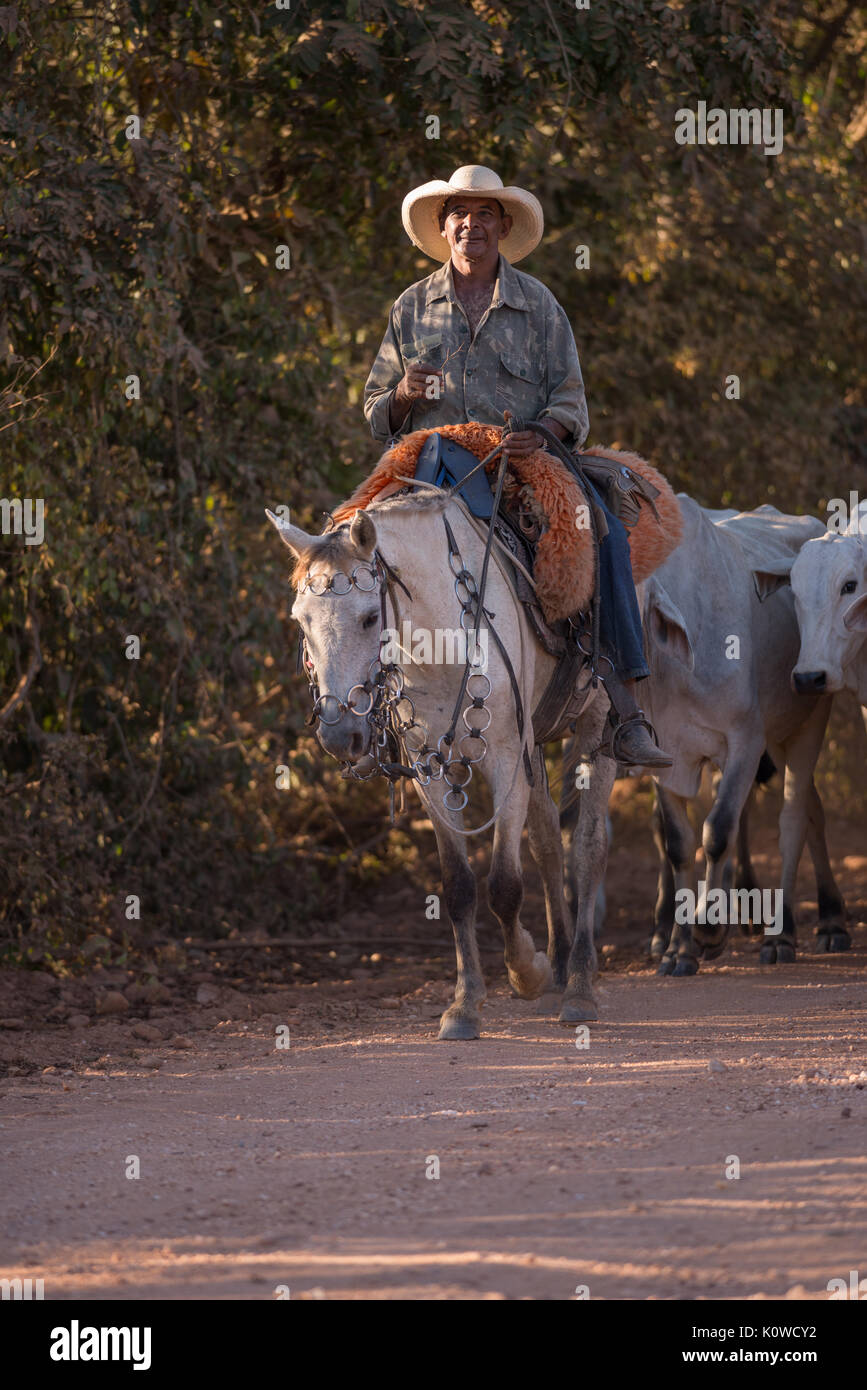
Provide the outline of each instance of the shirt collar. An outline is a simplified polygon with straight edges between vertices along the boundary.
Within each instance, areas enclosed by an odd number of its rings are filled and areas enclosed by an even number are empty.
[[[503,305],[520,310],[527,310],[526,298],[517,273],[511,265],[501,254],[499,258],[497,279],[495,283],[491,305],[492,309]],[[438,299],[446,299],[453,303],[457,302],[451,271],[450,260],[428,278],[425,299],[426,305]]]

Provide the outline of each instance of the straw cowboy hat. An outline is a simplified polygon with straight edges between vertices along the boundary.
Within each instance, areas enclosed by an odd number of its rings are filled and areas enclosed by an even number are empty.
[[[531,253],[543,235],[544,219],[541,204],[531,193],[516,187],[504,187],[500,178],[494,171],[484,166],[472,165],[458,168],[448,181],[434,180],[415,188],[403,199],[402,210],[403,226],[413,243],[432,258],[444,262],[450,259],[450,248],[439,227],[439,215],[446,199],[462,193],[497,199],[514,221],[508,236],[500,242],[499,250],[512,264]]]

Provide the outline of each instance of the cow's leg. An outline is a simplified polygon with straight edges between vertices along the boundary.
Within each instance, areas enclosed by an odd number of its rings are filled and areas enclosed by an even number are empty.
[[[691,901],[695,903],[695,865],[696,833],[689,818],[687,800],[657,785],[657,793],[665,852],[673,872],[675,901],[678,893],[686,889],[692,896]],[[658,974],[682,976],[693,975],[698,971],[698,952],[693,939],[693,928],[691,920],[678,922],[675,912],[670,940],[658,968]]]
[[[785,763],[784,798],[779,821],[782,864],[782,931],[767,934],[759,955],[762,963],[790,963],[795,960],[796,926],[794,911],[797,872],[806,837],[813,774],[823,740],[831,705],[830,697],[820,700],[804,724],[786,743],[783,750]]]
[[[558,811],[550,796],[542,747],[536,749],[533,761],[535,785],[530,791],[527,819],[529,847],[542,879],[548,930],[548,957],[552,968],[554,983],[559,990],[565,988],[570,941],[567,909],[563,885],[563,852]]]
[[[751,857],[749,834],[749,818],[755,802],[755,785],[753,783],[741,813],[738,826],[736,846],[737,862],[734,883],[735,889],[750,892],[761,888],[755,873]],[[749,898],[750,910],[749,914],[740,920],[741,932],[746,935],[756,935],[760,930],[760,923],[753,923],[751,909],[754,899]]]
[[[752,788],[764,742],[755,747],[731,748],[714,803],[705,821],[702,839],[706,862],[706,900],[698,906],[701,913],[712,891],[726,888],[726,866],[736,839],[739,823]],[[729,933],[728,893],[722,921],[715,923],[704,922],[696,925],[693,933],[705,959],[714,959],[723,952]]]
[[[476,879],[467,857],[466,840],[454,832],[464,824],[461,813],[447,811],[440,803],[433,811],[431,798],[426,789],[416,787],[431,819],[438,845],[444,894],[455,938],[457,977],[454,1002],[442,1014],[439,1035],[440,1040],[468,1040],[480,1037],[481,1019],[479,1009],[487,996],[479,956],[475,930],[477,895]],[[442,824],[443,816],[450,824]]]
[[[570,869],[575,891],[575,927],[569,956],[566,988],[559,1021],[568,1025],[593,1020],[599,1017],[592,989],[597,962],[594,934],[594,910],[599,887],[604,877],[608,850],[606,820],[609,797],[616,773],[616,764],[612,759],[600,754],[592,763],[588,787],[581,794],[577,820],[570,850]],[[597,698],[579,722],[578,733],[584,748],[598,747],[608,709],[607,702]]]
[[[825,835],[825,818],[822,803],[814,782],[811,778],[808,805],[807,842],[814,868],[817,889],[818,917],[816,948],[819,952],[840,952],[850,949],[851,937],[845,925],[845,904],[830,863]]]
[[[674,873],[666,850],[662,815],[659,802],[659,792],[656,788],[652,818],[652,832],[658,855],[658,882],[653,921],[653,934],[650,946],[650,955],[656,958],[662,957],[670,941],[674,926],[675,892]]]

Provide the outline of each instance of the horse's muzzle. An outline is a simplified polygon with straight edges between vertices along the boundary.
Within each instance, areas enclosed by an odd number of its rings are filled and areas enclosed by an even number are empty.
[[[317,730],[318,741],[324,750],[339,761],[355,764],[369,751],[371,740],[371,728],[367,720],[360,719],[351,712],[340,718],[336,723],[328,724],[319,720]]]

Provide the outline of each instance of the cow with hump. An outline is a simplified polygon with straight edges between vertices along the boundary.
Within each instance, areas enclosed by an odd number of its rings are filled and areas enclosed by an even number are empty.
[[[707,511],[685,494],[678,494],[685,528],[681,545],[644,585],[643,614],[651,671],[644,704],[663,744],[674,755],[674,766],[656,775],[663,834],[679,900],[696,903],[695,834],[687,808],[698,793],[703,769],[708,763],[721,771],[716,797],[703,826],[702,841],[706,863],[704,900],[727,887],[726,865],[736,841],[739,822],[765,749],[786,778],[780,820],[782,912],[779,920],[767,924],[759,959],[767,965],[795,960],[794,890],[798,865],[808,831],[819,884],[820,917],[817,943],[820,949],[845,949],[849,942],[843,922],[844,908],[825,848],[822,806],[812,777],[830,712],[831,696],[826,693],[795,694],[790,678],[800,642],[789,575],[800,548],[824,531],[815,518],[788,516],[767,505],[744,513]],[[723,951],[732,919],[706,921],[701,900],[689,921],[675,921],[659,967],[662,974],[693,975],[701,957],[712,959]]]

